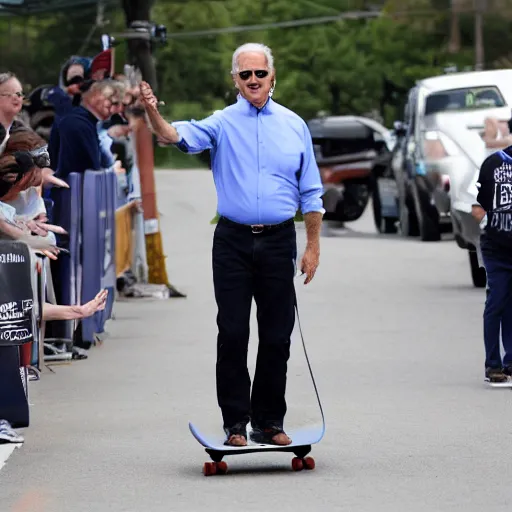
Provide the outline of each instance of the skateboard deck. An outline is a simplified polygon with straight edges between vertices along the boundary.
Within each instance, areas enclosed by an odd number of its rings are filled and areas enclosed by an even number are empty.
[[[284,446],[269,444],[261,444],[251,441],[249,435],[247,441],[247,446],[230,446],[224,445],[225,436],[205,434],[198,429],[194,424],[190,422],[189,429],[196,440],[203,446],[213,462],[204,464],[203,471],[206,477],[215,474],[223,474],[227,472],[227,464],[221,460],[228,455],[246,454],[270,451],[292,453],[296,456],[292,461],[292,468],[296,471],[304,469],[314,469],[315,464],[313,459],[305,456],[311,451],[312,445],[320,442],[324,435],[325,431],[325,423],[317,427],[309,427],[287,431],[288,436],[292,439],[292,444]]]

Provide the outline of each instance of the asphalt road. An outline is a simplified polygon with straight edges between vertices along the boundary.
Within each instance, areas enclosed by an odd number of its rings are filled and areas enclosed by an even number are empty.
[[[314,281],[307,288],[297,281],[302,327],[325,410],[327,427],[325,439],[312,450],[318,467],[313,471],[291,472],[289,454],[271,453],[229,457],[230,475],[204,478],[201,465],[209,458],[189,433],[187,424],[191,419],[206,430],[220,432],[220,414],[216,405],[214,375],[216,331],[210,260],[216,194],[208,171],[157,172],[157,176],[161,220],[170,281],[189,296],[185,299],[117,302],[117,319],[107,326],[112,336],[100,347],[92,348],[89,359],[58,367],[30,386],[32,426],[25,431],[26,444],[14,451],[0,473],[0,512],[70,512],[269,511],[454,511],[503,512],[512,503],[512,465],[510,459],[512,411],[510,390],[488,389],[484,383],[482,328],[483,290],[472,289],[466,254],[451,241],[430,244],[375,235],[370,213],[344,230],[336,229],[322,239],[321,265]],[[295,335],[289,373],[287,427],[318,423],[319,416],[299,340]],[[251,343],[250,359],[253,366],[255,343]],[[304,246],[304,229],[300,227],[300,246]]]

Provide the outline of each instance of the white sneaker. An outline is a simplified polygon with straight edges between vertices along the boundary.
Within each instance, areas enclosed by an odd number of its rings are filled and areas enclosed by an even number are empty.
[[[0,420],[0,442],[19,443],[23,443],[25,438],[13,430],[10,424],[7,420]]]

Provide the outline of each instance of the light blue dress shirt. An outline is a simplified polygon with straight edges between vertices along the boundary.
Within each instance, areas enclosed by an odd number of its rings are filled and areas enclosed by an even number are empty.
[[[262,109],[257,108],[239,95],[237,102],[201,121],[180,121],[172,123],[180,136],[180,141],[175,145],[183,152],[194,154],[211,149],[212,170],[218,198],[218,214],[236,222],[244,224],[277,224],[294,217],[299,207],[303,214],[315,211],[324,213],[322,200],[323,188],[318,167],[315,160],[311,136],[306,124],[298,115],[270,99]]]
[[[99,121],[97,125],[98,132],[98,136],[100,147],[100,159],[102,168],[107,169],[112,167],[115,162],[113,154],[111,150],[113,140],[108,133],[107,129],[103,128],[103,122]]]

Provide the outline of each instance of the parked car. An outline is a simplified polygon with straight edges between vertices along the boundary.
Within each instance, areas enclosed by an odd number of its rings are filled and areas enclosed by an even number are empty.
[[[323,203],[326,211],[325,218],[344,222],[357,220],[363,213],[368,203],[371,187],[371,170],[375,159],[384,151],[388,151],[392,144],[390,131],[379,123],[369,118],[356,116],[330,116],[312,119],[307,123],[312,137],[316,160],[319,167],[324,187]]]
[[[406,132],[391,161],[391,167],[396,183],[396,200],[398,205],[399,231],[405,236],[419,235],[423,241],[440,241],[442,231],[452,229],[458,246],[468,251],[473,282],[476,287],[485,286],[485,271],[479,267],[475,253],[480,230],[471,215],[471,206],[476,199],[471,184],[475,181],[480,166],[487,154],[482,136],[486,117],[494,117],[505,127],[511,116],[512,94],[512,69],[478,72],[456,73],[421,80],[409,93],[404,118]]]

